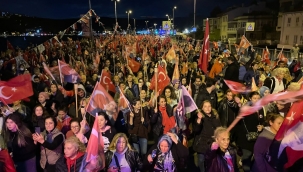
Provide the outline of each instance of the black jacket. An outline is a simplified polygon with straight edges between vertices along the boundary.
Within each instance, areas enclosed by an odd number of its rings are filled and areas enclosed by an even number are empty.
[[[214,110],[212,110],[211,115],[210,117],[206,115],[203,115],[203,117],[199,125],[197,122],[197,117],[193,123],[193,131],[196,135],[194,139],[193,148],[195,152],[200,153],[205,153],[210,146],[213,141],[213,139],[212,137],[216,128],[221,126],[220,120],[218,117],[218,116]]]
[[[225,154],[224,151],[223,153],[219,147],[217,150],[210,150],[209,148],[205,155],[206,171],[213,172],[228,172],[230,171],[228,167],[226,159],[224,158]],[[234,172],[239,172],[238,165],[237,167],[236,149],[230,146],[229,145],[228,150],[232,158],[233,165],[234,169]]]
[[[232,62],[234,63],[229,64],[227,68],[226,69],[224,77],[224,80],[228,80],[235,81],[237,82],[239,79],[239,67],[240,67],[238,63],[236,62]],[[224,83],[226,82],[223,82],[223,86],[222,89],[225,93],[228,88],[228,86]]]
[[[226,102],[228,101],[225,97],[220,103],[218,107],[218,112],[220,121],[223,127],[228,127],[230,125],[229,121],[230,123],[229,119],[235,119],[238,113],[239,108],[236,102],[231,102],[231,106],[233,107],[229,107],[228,103]],[[235,113],[230,113],[232,111]],[[232,109],[229,109],[230,108]]]
[[[196,104],[199,109],[203,107],[202,106],[203,101],[207,100],[210,101],[212,108],[217,109],[217,94],[215,90],[213,90],[210,94],[207,90],[207,87],[203,87],[200,91],[197,97],[196,102],[198,104]]]
[[[162,122],[162,115],[159,109],[157,113],[156,113],[152,110],[151,120],[150,121],[153,126],[152,130],[153,132],[154,133],[159,136],[163,134],[164,125],[163,127]],[[166,110],[169,117],[173,116],[173,109],[170,105],[166,105]]]
[[[183,167],[184,168],[186,160],[189,155],[189,151],[180,141],[176,144],[172,143],[171,151],[173,158],[175,162],[174,162],[176,166],[177,170],[175,171],[182,171]],[[153,154],[152,153],[152,151],[156,149],[157,151],[156,155],[158,155],[153,159],[153,163],[151,165],[147,160],[147,158],[145,158],[144,163],[148,168],[150,172],[152,172],[154,171],[154,167],[157,160],[158,156],[160,152],[156,145],[159,143],[156,143],[148,150],[147,155]]]
[[[131,150],[128,149],[125,153],[125,158],[130,167],[132,172],[137,171],[139,171],[143,169],[143,164],[139,156],[138,152]],[[114,153],[112,151],[108,150],[105,154],[105,172],[109,167],[109,166],[114,158]]]
[[[56,165],[56,172],[68,172],[68,166],[67,168],[66,157],[65,159],[64,155],[60,155],[62,156],[57,160]],[[83,158],[84,159],[86,159],[86,155],[88,154],[84,154],[84,155],[76,159],[76,165],[72,165],[70,169],[71,172],[77,171],[76,172],[80,171],[81,166]]]

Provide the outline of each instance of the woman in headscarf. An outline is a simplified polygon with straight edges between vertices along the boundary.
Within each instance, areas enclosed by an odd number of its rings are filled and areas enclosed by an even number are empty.
[[[36,145],[38,142],[41,146],[41,157],[40,164],[44,171],[55,171],[56,167],[56,165],[55,165],[57,161],[60,157],[62,153],[63,148],[64,136],[56,127],[57,125],[57,121],[55,117],[49,116],[45,118],[45,132],[44,130],[41,134],[39,133],[34,133],[33,135],[33,139]]]
[[[149,171],[152,172],[163,172],[161,171],[174,172],[181,171],[182,166],[182,162],[188,157],[189,153],[188,149],[179,141],[177,136],[173,133],[168,133],[164,135],[159,139],[158,143],[151,147],[149,151],[148,152],[147,160],[149,164]]]

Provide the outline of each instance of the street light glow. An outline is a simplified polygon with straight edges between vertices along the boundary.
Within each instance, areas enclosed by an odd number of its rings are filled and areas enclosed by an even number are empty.
[[[177,9],[176,5],[175,7],[174,5],[174,9]]]

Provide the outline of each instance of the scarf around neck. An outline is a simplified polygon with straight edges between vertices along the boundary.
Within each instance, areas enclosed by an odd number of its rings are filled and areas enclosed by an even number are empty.
[[[65,156],[64,156],[66,159],[67,166],[68,168],[68,172],[71,172],[71,168],[73,164],[74,168],[74,172],[76,172],[76,160],[85,154],[83,153],[85,152],[78,152],[76,157],[73,159],[69,158]]]
[[[171,129],[175,127],[176,124],[174,116],[170,117],[169,118],[168,114],[166,110],[166,107],[159,107],[159,111],[161,112],[162,116],[162,126],[164,126],[163,134],[165,134],[171,130]]]
[[[173,172],[174,172],[176,168],[174,159],[172,155],[171,151],[170,151],[166,153],[160,153],[160,156],[159,154],[155,165],[155,169],[162,171]]]

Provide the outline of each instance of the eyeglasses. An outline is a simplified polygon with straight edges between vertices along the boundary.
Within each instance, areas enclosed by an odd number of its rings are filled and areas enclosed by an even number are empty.
[[[79,128],[79,126],[71,126],[71,128],[76,129],[74,128]]]

